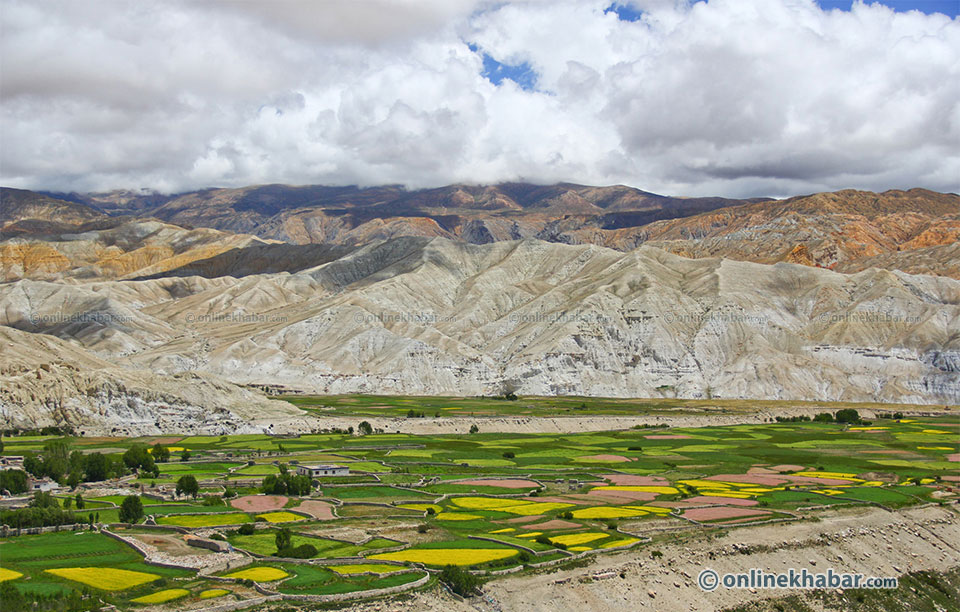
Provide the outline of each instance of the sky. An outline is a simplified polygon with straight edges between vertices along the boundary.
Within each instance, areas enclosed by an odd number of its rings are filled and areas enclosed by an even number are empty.
[[[415,189],[457,183],[488,184],[509,181],[623,184],[669,195],[784,196],[848,188],[881,190],[918,187],[960,192],[960,0],[888,0],[884,3],[815,0],[390,0],[308,1],[0,0],[0,185],[55,191],[155,190],[163,193],[267,183],[350,185],[402,184]]]

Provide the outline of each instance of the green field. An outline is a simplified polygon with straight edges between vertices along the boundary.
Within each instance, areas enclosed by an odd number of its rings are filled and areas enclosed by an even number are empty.
[[[81,583],[54,575],[45,570],[89,567],[137,572],[153,575],[157,578],[171,579],[190,576],[191,572],[145,564],[135,550],[105,535],[87,531],[28,535],[0,539],[0,562],[4,568],[25,574],[11,583],[22,592],[50,594],[82,590],[86,586]],[[149,585],[131,588],[129,594],[133,596],[140,595],[150,590]],[[124,593],[118,597],[129,595]]]
[[[312,544],[316,559],[366,558],[365,563],[397,562],[411,571],[394,576],[340,574],[323,567],[283,561],[282,569],[290,575],[277,586],[284,593],[322,594],[360,591],[412,581],[423,575],[414,563],[437,567],[452,564],[479,569],[499,569],[568,558],[579,553],[621,546],[645,546],[639,533],[662,524],[697,529],[703,523],[714,529],[735,527],[727,518],[696,514],[697,508],[751,508],[750,522],[815,517],[826,507],[882,506],[893,509],[925,503],[957,500],[951,478],[959,477],[960,425],[943,416],[901,420],[879,419],[867,426],[806,422],[675,428],[645,428],[576,434],[501,434],[427,435],[397,434],[347,435],[324,433],[281,438],[264,435],[182,437],[175,445],[190,450],[199,461],[160,464],[162,474],[172,480],[187,474],[207,479],[243,478],[254,485],[263,477],[281,471],[277,464],[323,460],[377,473],[320,480],[309,496],[270,503],[317,516],[285,524],[258,524],[252,535],[240,535],[236,527],[269,512],[211,505],[188,499],[144,500],[144,511],[162,525],[175,525],[224,538],[235,548],[266,557],[277,553],[276,535],[284,527],[291,531],[291,545]],[[23,593],[57,594],[84,588],[80,583],[43,570],[94,567],[152,573],[164,579],[97,596],[125,608],[135,598],[176,596],[177,605],[198,600],[201,592],[224,585],[144,564],[133,549],[104,536],[86,531],[0,539],[0,567],[24,575],[7,581]],[[432,411],[478,413],[482,410],[582,411],[578,398],[526,398],[516,401],[482,399],[350,397],[321,399],[344,415],[384,414],[416,408],[432,419]],[[620,414],[632,411],[673,411],[683,407],[674,401],[590,400],[586,414]],[[82,440],[84,448],[120,452],[133,441],[107,438]],[[42,439],[4,438],[7,455],[31,445],[43,448]],[[99,512],[101,523],[118,522],[118,508],[101,506],[78,513],[83,521],[90,512]],[[341,527],[355,536],[366,533],[370,540],[362,544],[338,540]],[[201,495],[221,495],[222,484],[202,483]],[[98,505],[122,503],[122,494],[97,498]],[[258,493],[255,485],[237,492],[241,496]],[[177,547],[180,533],[160,545]]]
[[[512,401],[498,398],[437,396],[391,396],[351,394],[323,396],[285,395],[278,398],[308,410],[316,410],[327,416],[349,416],[353,417],[374,416],[405,417],[411,411],[425,415],[417,418],[491,416],[581,416],[604,415],[664,415],[687,414],[691,408],[721,408],[724,412],[733,414],[762,410],[776,413],[780,407],[795,407],[799,402],[768,400],[699,400],[664,398],[630,399],[565,396],[551,396],[547,397],[525,396]],[[908,405],[862,403],[857,405],[863,409],[890,411],[913,408]],[[812,408],[832,412],[850,405],[838,402],[803,402]]]

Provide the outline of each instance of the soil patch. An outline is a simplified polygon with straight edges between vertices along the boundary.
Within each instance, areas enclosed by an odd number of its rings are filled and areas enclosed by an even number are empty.
[[[708,508],[698,508],[685,510],[682,517],[698,521],[708,521],[720,519],[732,519],[750,516],[760,516],[772,514],[767,511],[742,508],[738,507],[712,507]]]
[[[288,501],[288,497],[276,495],[250,495],[231,500],[230,505],[237,509],[247,512],[265,512],[282,509]]]
[[[297,508],[297,510],[304,512],[319,520],[332,520],[336,518],[333,513],[333,506],[329,503],[321,501],[312,500],[308,500],[302,502]]]

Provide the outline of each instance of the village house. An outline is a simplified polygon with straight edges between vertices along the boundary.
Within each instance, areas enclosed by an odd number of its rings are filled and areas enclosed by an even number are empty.
[[[297,465],[297,475],[305,475],[314,478],[328,476],[348,476],[350,472],[348,467],[333,465],[319,464],[321,465]]]

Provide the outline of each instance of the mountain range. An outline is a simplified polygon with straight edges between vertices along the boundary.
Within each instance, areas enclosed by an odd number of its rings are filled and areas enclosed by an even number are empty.
[[[626,252],[644,244],[688,257],[717,257],[764,263],[790,262],[851,273],[873,267],[960,278],[960,196],[917,189],[876,193],[850,190],[794,197],[785,200],[664,197],[624,186],[592,187],[568,184],[549,185],[508,184],[492,186],[459,185],[410,192],[394,185],[374,188],[270,185],[233,189],[212,189],[171,196],[123,191],[100,194],[47,194],[4,188],[1,194],[0,244],[4,281],[19,278],[57,278],[60,273],[118,277],[164,272],[232,250],[275,243],[294,245],[315,244],[350,248],[400,236],[440,237],[477,244],[532,238],[568,244],[595,244]],[[89,254],[84,258],[70,254],[78,250]]]
[[[306,427],[298,411],[284,402],[267,400],[255,389],[268,385],[309,393],[520,394],[958,403],[960,396],[960,288],[957,243],[960,197],[917,189],[876,193],[846,191],[778,200],[731,201],[718,198],[667,198],[624,187],[502,185],[407,192],[399,187],[353,188],[275,186],[210,190],[177,196],[129,193],[53,195],[5,188],[0,195],[0,343],[0,419],[17,426],[78,423],[91,431],[134,434],[171,429],[220,432]]]

